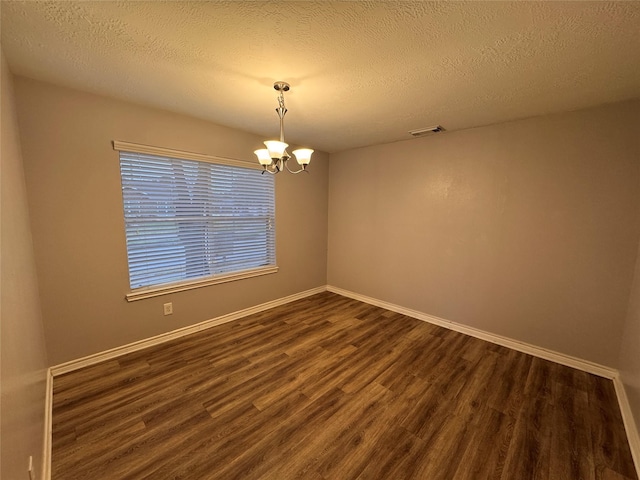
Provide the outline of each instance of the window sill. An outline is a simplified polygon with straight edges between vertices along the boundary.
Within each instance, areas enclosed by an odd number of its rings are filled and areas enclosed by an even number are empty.
[[[188,281],[160,286],[136,289],[126,295],[126,300],[130,302],[158,296],[199,288],[207,286],[260,276],[275,273],[279,270],[277,266],[268,266],[255,269],[234,273],[215,276],[193,281]]]

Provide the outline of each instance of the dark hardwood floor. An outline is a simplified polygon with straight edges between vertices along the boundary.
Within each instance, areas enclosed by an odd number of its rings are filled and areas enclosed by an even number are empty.
[[[611,381],[330,293],[323,293],[183,338],[54,378],[53,439],[53,479],[80,479],[340,479],[415,479],[612,480],[637,479],[613,386]]]

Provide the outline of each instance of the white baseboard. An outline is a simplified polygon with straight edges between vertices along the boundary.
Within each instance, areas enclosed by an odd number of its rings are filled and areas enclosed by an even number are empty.
[[[612,379],[617,375],[617,370],[581,359],[550,350],[470,327],[461,324],[387,302],[328,285],[327,290],[334,293],[405,315],[477,338],[557,363],[574,368],[606,378]]]
[[[54,377],[127,354],[157,345],[219,325],[282,305],[319,293],[326,291],[326,285],[305,291],[258,305],[224,315],[189,326],[142,340],[57,365],[50,368],[51,373]]]
[[[640,435],[638,431],[628,399],[625,388],[620,375],[618,373],[613,379],[614,385],[620,408],[629,444],[632,455],[639,478],[640,476]]]
[[[50,480],[51,476],[51,458],[52,436],[52,417],[53,395],[53,376],[50,368],[48,368],[46,372],[45,410],[44,417],[44,436],[41,475],[42,480]]]

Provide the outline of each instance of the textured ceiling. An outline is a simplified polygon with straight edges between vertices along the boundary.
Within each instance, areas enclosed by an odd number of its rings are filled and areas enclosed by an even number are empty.
[[[214,122],[271,137],[277,136],[276,94],[271,85],[281,79],[293,85],[285,100],[289,111],[285,123],[287,141],[330,152],[411,138],[406,131],[438,124],[453,130],[640,97],[640,2],[216,2],[2,1],[2,46],[12,71],[16,74],[200,117]]]

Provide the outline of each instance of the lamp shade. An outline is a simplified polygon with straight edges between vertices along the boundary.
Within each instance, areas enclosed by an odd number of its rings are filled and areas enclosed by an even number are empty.
[[[267,149],[260,149],[253,152],[255,153],[258,159],[260,164],[264,166],[269,166],[272,162],[269,152]]]
[[[281,159],[283,156],[285,151],[288,146],[286,143],[278,141],[273,140],[271,141],[265,141],[264,143],[268,150],[271,159]]]
[[[307,166],[310,163],[311,155],[314,151],[313,149],[303,148],[292,151],[295,156],[298,163],[298,164]]]

